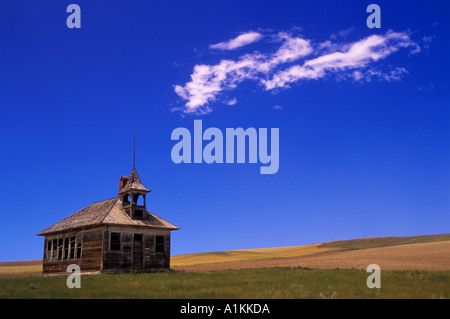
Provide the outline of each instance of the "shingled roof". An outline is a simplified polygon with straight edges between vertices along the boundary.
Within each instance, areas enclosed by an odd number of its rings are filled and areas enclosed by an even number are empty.
[[[125,193],[133,190],[142,191],[146,193],[150,192],[150,190],[143,186],[143,185],[135,168],[134,167],[131,173],[125,186],[120,190],[118,194],[123,194]]]
[[[42,236],[60,232],[101,225],[112,225],[135,226],[139,226],[149,228],[153,228],[171,230],[176,230],[180,228],[163,219],[147,211],[144,219],[136,220],[132,219],[125,211],[122,207],[122,201],[119,196],[110,199],[94,203],[86,207],[66,218],[36,234]]]

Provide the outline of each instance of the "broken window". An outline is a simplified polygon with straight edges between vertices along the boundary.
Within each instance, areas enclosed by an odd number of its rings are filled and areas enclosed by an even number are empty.
[[[46,245],[47,253],[47,261],[54,261],[81,258],[82,252],[82,235],[77,236],[63,237],[52,239],[47,241],[47,247]]]
[[[69,239],[70,238],[66,237],[64,239],[64,255],[63,259],[65,259],[65,260],[69,258]]]
[[[52,242],[51,240],[47,240],[47,261],[50,261],[52,256],[51,255],[52,246]]]
[[[165,251],[164,242],[164,236],[158,236],[157,234],[155,244],[155,251],[158,252],[163,252]]]
[[[57,239],[53,239],[52,242],[52,253],[51,260],[56,260],[57,258]]]
[[[62,260],[63,258],[63,238],[59,238],[58,241],[58,260]]]
[[[70,243],[69,253],[69,257],[70,259],[74,259],[75,257],[75,236],[71,236],[70,239],[69,243]]]
[[[76,237],[76,258],[81,258],[82,248],[82,237],[83,236],[79,235],[77,236]]]
[[[111,232],[110,249],[112,251],[120,251],[121,249],[121,234],[116,232]]]

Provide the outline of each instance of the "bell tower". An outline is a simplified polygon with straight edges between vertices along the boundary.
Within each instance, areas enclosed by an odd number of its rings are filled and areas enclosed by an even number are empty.
[[[121,177],[119,185],[119,190],[118,194],[122,201],[122,206],[128,215],[133,219],[145,219],[146,215],[146,194],[150,192],[142,183],[138,174],[135,168],[135,138],[133,134],[133,168],[131,173],[129,177],[123,176]]]

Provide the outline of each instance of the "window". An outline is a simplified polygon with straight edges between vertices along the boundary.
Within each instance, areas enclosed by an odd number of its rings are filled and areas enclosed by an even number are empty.
[[[47,240],[47,261],[50,261],[51,259],[52,242],[51,240]]]
[[[53,239],[52,242],[52,253],[51,260],[56,260],[57,258],[57,239]]]
[[[121,233],[111,232],[110,249],[112,251],[120,251],[121,249]]]
[[[164,236],[156,236],[155,247],[155,251],[158,252],[163,252],[165,251],[164,242]]]
[[[58,260],[62,260],[63,258],[63,238],[59,238],[58,241]]]
[[[48,240],[46,248],[47,250],[47,261],[59,261],[78,258],[81,258],[82,254],[82,235],[78,235],[76,236],[62,237]]]
[[[74,259],[75,257],[75,236],[71,236],[70,239],[70,247],[69,252],[70,250],[69,257],[70,259]]]
[[[64,258],[66,261],[69,257],[69,239],[70,238],[66,237],[64,239]]]
[[[76,237],[76,258],[81,258],[82,250],[82,237],[83,236],[79,235],[77,236]]]

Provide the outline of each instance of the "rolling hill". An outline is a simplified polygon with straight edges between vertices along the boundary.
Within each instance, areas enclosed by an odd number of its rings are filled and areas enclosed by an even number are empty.
[[[248,249],[187,254],[172,256],[171,263],[172,269],[186,271],[202,271],[232,269],[278,267],[302,267],[328,269],[338,268],[343,269],[363,269],[372,263],[379,264],[382,269],[399,269],[450,270],[450,234],[437,235],[401,237],[387,237],[365,238],[336,241],[300,246]],[[42,270],[42,260],[33,260],[29,261],[0,262],[0,275],[40,274]]]

